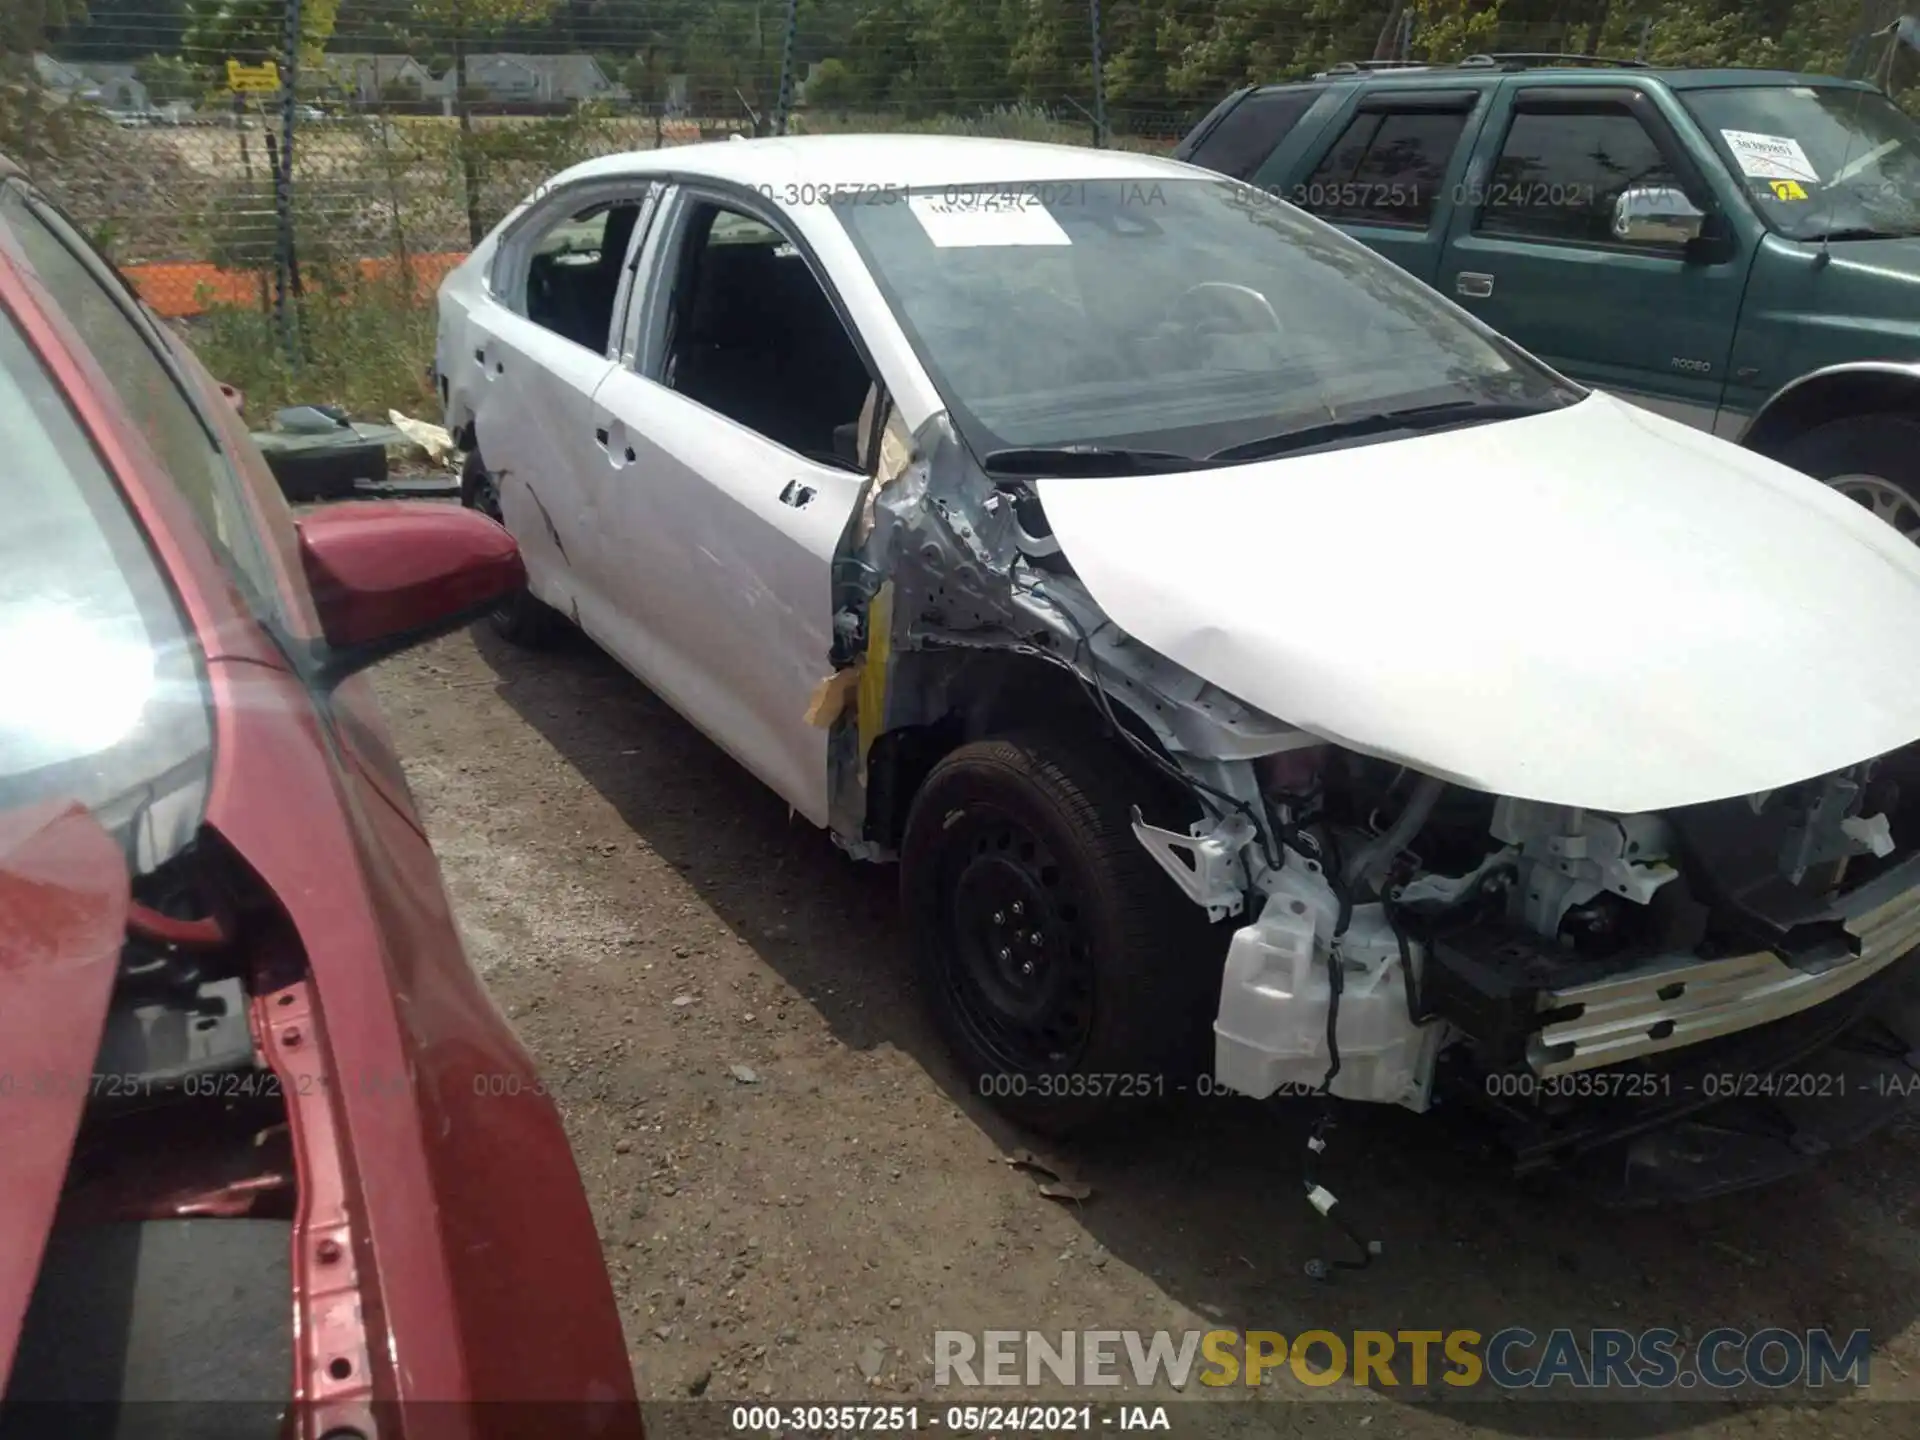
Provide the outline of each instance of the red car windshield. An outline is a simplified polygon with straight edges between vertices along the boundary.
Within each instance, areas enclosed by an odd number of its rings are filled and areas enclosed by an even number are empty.
[[[210,767],[211,724],[199,654],[172,592],[123,498],[53,379],[11,317],[0,309],[0,435],[7,437],[8,516],[0,531],[0,811],[41,800],[78,799],[122,842],[135,873],[153,869],[187,843],[200,823]]]

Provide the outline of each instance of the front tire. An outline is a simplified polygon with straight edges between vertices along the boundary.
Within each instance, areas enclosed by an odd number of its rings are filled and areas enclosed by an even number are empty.
[[[922,983],[932,1014],[972,1090],[1014,1121],[1044,1134],[1062,1134],[1191,1086],[1207,1055],[1225,943],[1131,834],[1131,806],[1160,791],[1160,779],[1101,741],[1028,734],[967,744],[937,764],[914,800],[901,849],[902,894]]]
[[[1920,421],[1889,414],[1874,414],[1829,422],[1799,433],[1779,447],[1775,458],[1830,485],[1892,525],[1910,540],[1920,543]]]
[[[548,648],[557,638],[565,622],[560,614],[534,597],[528,589],[523,588],[511,597],[500,602],[488,614],[489,623],[501,637],[522,648],[535,649]],[[504,525],[497,484],[478,450],[468,451],[463,465],[461,494],[463,507],[475,510]]]

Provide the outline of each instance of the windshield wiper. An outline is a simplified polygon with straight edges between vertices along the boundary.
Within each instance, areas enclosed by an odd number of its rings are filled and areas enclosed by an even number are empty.
[[[1046,446],[1008,447],[988,452],[980,463],[990,473],[1021,476],[1094,476],[1169,472],[1203,467],[1206,462],[1197,457],[1173,452],[1075,443]]]
[[[1913,238],[1917,232],[1910,230],[1897,230],[1865,225],[1850,225],[1823,230],[1806,238],[1811,241],[1879,240]]]
[[[1322,422],[1232,445],[1205,457],[1211,463],[1229,463],[1270,458],[1330,443],[1402,430],[1423,430],[1525,417],[1546,412],[1551,406],[1469,399],[1384,411]]]

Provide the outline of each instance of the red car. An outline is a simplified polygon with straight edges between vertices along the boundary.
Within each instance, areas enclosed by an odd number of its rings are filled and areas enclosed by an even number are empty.
[[[525,584],[516,545],[494,522],[455,507],[361,503],[294,520],[226,395],[17,171],[0,182],[0,989],[0,1433],[317,1437],[639,1435],[640,1419],[616,1305],[569,1142],[533,1065],[465,959],[435,861],[363,671],[377,660],[472,621]]]

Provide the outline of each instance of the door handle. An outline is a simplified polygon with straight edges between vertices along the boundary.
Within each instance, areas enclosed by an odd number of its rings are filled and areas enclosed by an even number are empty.
[[[612,441],[610,428],[595,428],[594,434],[596,441],[601,448],[608,450],[611,455]],[[623,450],[625,461],[632,464],[637,458],[637,453],[631,445],[624,445]]]
[[[790,480],[777,498],[783,503],[797,509],[803,508],[815,497],[816,491],[811,487],[803,484],[797,480]]]
[[[1458,295],[1468,298],[1488,298],[1492,295],[1494,286],[1494,275],[1478,272],[1459,272],[1456,282],[1456,291]]]

